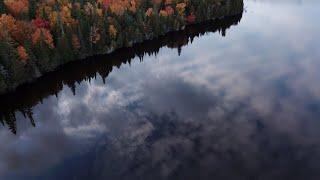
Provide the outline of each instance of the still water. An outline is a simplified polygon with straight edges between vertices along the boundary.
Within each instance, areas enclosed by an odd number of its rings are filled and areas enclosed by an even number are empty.
[[[0,179],[8,180],[29,179],[59,179],[63,180],[102,179],[273,179],[320,179],[320,22],[320,1],[265,1],[248,1],[244,5],[245,11],[241,14],[209,23],[191,27],[180,33],[174,33],[132,48],[123,49],[113,54],[69,65],[40,79],[37,83],[20,88],[17,92],[1,97],[0,116],[4,125],[0,127]]]

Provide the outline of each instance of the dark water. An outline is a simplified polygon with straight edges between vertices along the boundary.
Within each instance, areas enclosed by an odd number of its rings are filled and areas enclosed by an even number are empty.
[[[17,92],[1,97],[0,117],[4,125],[0,127],[0,179],[10,180],[25,179],[184,179],[320,179],[320,24],[317,20],[320,16],[320,1],[293,1],[245,1],[245,13],[239,15],[200,25],[189,27],[184,32],[175,33],[130,49],[122,49],[114,54],[68,65],[62,69],[44,77],[34,84],[20,88]]]

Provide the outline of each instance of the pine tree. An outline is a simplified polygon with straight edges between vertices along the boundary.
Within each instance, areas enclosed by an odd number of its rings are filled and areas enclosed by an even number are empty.
[[[29,0],[29,18],[30,20],[35,18],[36,16],[37,1],[35,0]]]
[[[6,7],[5,9],[4,1],[2,0],[0,0],[0,15],[6,13]]]

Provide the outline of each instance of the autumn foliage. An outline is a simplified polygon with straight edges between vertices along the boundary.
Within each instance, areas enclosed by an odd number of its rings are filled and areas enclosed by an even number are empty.
[[[29,58],[25,48],[22,46],[18,46],[17,49],[18,54],[20,59],[23,61],[25,61]]]
[[[173,30],[178,30],[187,25],[215,17],[218,9],[221,2],[227,0],[116,0],[4,0],[0,5],[0,9],[4,10],[0,16],[0,76],[10,81],[11,76],[19,77],[22,81],[54,69],[58,66],[69,61],[86,57],[95,54],[105,53],[120,47],[127,46],[144,40],[153,38]]]
[[[29,1],[27,0],[4,0],[4,3],[8,10],[12,15],[17,16],[21,14],[25,14],[28,13],[29,7]]]

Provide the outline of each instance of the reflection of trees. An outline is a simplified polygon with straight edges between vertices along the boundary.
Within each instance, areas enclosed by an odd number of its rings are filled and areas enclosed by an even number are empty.
[[[0,113],[0,121],[2,124],[3,125],[7,125],[12,133],[16,134],[17,130],[16,124],[16,120],[15,111],[10,111],[8,112]],[[33,113],[31,108],[29,108],[25,109],[15,110],[21,112],[25,118],[29,119],[31,124],[35,127],[35,122],[33,117]]]
[[[32,115],[32,108],[46,97],[56,95],[63,89],[63,85],[68,85],[75,96],[76,84],[85,81],[90,81],[99,74],[105,84],[106,78],[113,69],[115,67],[119,68],[123,64],[131,63],[132,59],[135,57],[139,57],[142,62],[144,55],[155,55],[159,53],[160,48],[165,46],[178,49],[179,55],[181,52],[181,48],[189,43],[193,42],[194,38],[201,36],[209,32],[219,32],[224,36],[227,29],[233,25],[237,25],[240,21],[242,17],[243,5],[237,2],[236,5],[226,8],[229,16],[222,18],[199,24],[187,26],[184,30],[176,32],[171,32],[163,36],[153,40],[149,40],[135,45],[129,48],[122,48],[110,54],[92,57],[86,60],[70,63],[65,65],[61,68],[54,72],[49,73],[41,77],[35,82],[20,87],[15,91],[1,96],[0,109],[1,107],[0,120],[3,125],[7,125],[12,132],[16,134],[16,121],[15,112],[21,112],[26,118],[30,119],[32,125],[35,126],[35,122]],[[217,12],[217,17],[222,16],[221,13]]]
[[[16,134],[16,120],[15,113],[13,112],[8,112],[0,116],[1,120],[1,122],[4,126],[6,124],[8,126],[12,133]]]

